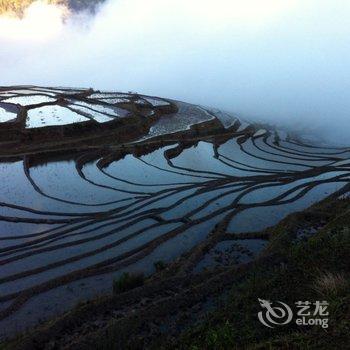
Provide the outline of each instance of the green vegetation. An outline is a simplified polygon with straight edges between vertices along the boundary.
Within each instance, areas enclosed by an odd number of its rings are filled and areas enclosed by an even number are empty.
[[[144,284],[145,279],[143,274],[135,274],[123,273],[119,278],[113,281],[113,290],[114,294],[118,294],[132,289],[140,286]]]
[[[344,349],[349,347],[350,338],[350,219],[348,203],[341,209],[345,202],[341,202],[332,210],[336,213],[339,208],[344,213],[332,221],[322,230],[306,242],[293,243],[292,238],[289,232],[283,232],[283,225],[278,225],[275,230],[275,238],[272,245],[277,261],[281,259],[279,264],[269,266],[256,266],[239,286],[233,288],[227,301],[217,310],[208,316],[204,323],[185,332],[176,343],[167,344],[164,348],[189,349],[330,349],[330,343],[335,348]],[[261,309],[258,303],[258,298],[274,301],[281,301],[293,306],[296,301],[307,301],[326,300],[329,304],[329,328],[325,329],[319,326],[297,326],[291,322],[291,324],[270,329],[259,323],[257,315]]]
[[[161,260],[157,261],[154,264],[154,266],[157,272],[161,271],[165,269],[167,265]]]
[[[5,13],[9,13],[21,16],[23,15],[24,11],[29,5],[36,0],[0,0],[0,15]],[[48,3],[53,4],[63,5],[72,10],[77,11],[87,9],[93,11],[98,4],[103,2],[105,0],[48,0]]]

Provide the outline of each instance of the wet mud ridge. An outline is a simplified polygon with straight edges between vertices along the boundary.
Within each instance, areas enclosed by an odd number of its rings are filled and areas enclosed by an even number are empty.
[[[290,214],[302,210],[335,193],[340,196],[349,191],[350,148],[326,148],[302,143],[265,126],[247,123],[219,111],[170,100],[133,93],[98,92],[90,89],[75,89],[28,87],[0,88],[0,195],[0,337],[8,337],[68,310],[77,303],[112,291],[113,280],[125,272],[140,272],[149,277],[161,266],[167,266],[164,271],[150,277],[153,282],[113,298],[114,311],[107,306],[112,300],[101,301],[99,317],[89,327],[103,328],[113,311],[116,322],[134,321],[134,310],[142,309],[141,316],[148,320],[147,303],[151,304],[153,321],[175,305],[210,306],[210,299],[238,279],[251,264],[255,264],[269,239],[268,229]],[[313,227],[302,230],[296,239],[303,239],[313,233]],[[265,257],[259,263],[270,263],[270,257]],[[87,305],[82,312],[92,312]],[[75,341],[73,337],[65,342],[69,344]],[[182,312],[172,318],[184,317]],[[213,273],[213,267],[221,271]],[[100,315],[106,309],[105,318]]]
[[[253,270],[279,270],[288,264],[288,259],[275,248],[280,244],[295,244],[301,239],[300,235],[308,232],[313,235],[331,227],[338,215],[346,215],[343,210],[349,207],[349,200],[339,200],[342,190],[323,201],[303,211],[290,215],[275,226],[259,232],[242,234],[234,236],[221,235],[219,240],[233,243],[238,240],[249,241],[259,239],[268,242],[268,247],[257,256],[254,262],[223,264],[198,273],[195,268],[185,272],[184,267],[188,268],[187,261],[199,255],[203,258],[207,253],[200,247],[196,247],[176,261],[162,268],[146,281],[143,285],[113,296],[106,296],[79,304],[76,308],[51,322],[40,327],[12,343],[9,349],[61,349],[130,348],[135,349],[172,348],[177,343],[179,335],[187,329],[206,321],[209,313],[224,304],[230,290],[241,285]]]

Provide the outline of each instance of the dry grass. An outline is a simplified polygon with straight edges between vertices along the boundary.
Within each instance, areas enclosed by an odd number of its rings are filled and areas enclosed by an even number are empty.
[[[349,281],[343,273],[335,273],[326,271],[319,274],[314,283],[314,290],[319,294],[323,296],[327,296],[334,295],[334,296],[342,294],[347,288],[349,284]]]

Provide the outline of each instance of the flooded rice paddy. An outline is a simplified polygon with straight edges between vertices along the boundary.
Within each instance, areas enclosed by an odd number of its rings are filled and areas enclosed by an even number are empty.
[[[15,157],[3,157],[0,166],[0,328],[4,335],[21,330],[46,318],[66,310],[80,301],[111,290],[113,279],[124,271],[140,271],[146,274],[154,273],[156,261],[171,262],[205,240],[220,223],[228,235],[260,231],[277,223],[289,214],[303,209],[342,189],[350,181],[350,148],[329,148],[304,144],[266,128],[248,125],[219,111],[176,102],[178,110],[171,114],[160,116],[140,138],[131,143],[141,145],[142,152],[125,150],[121,153],[117,148],[90,151],[88,146],[65,156],[47,155],[41,159],[37,149],[35,155],[23,152]],[[22,129],[85,122],[91,120],[100,123],[117,118],[128,118],[132,110],[123,105],[131,100],[149,106],[144,118],[155,108],[168,105],[167,100],[119,93],[99,93],[86,90],[65,90],[34,87],[0,92],[0,123],[8,123],[16,117],[16,108],[25,107],[26,117],[22,121]],[[249,262],[265,245],[264,241],[257,239],[252,241],[236,240],[233,246],[225,241],[213,248],[214,257],[206,254],[195,269],[194,273],[214,264],[221,259],[228,264]],[[221,123],[225,137],[218,135],[188,139],[181,137],[149,147],[155,137],[185,131],[214,119]]]

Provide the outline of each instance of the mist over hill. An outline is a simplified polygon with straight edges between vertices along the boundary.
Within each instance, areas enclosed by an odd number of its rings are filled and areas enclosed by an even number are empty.
[[[98,4],[104,2],[104,0],[47,0],[47,3],[57,5],[61,5],[72,11],[77,11],[88,10],[93,12]],[[13,14],[21,17],[24,13],[25,9],[32,4],[36,0],[0,0],[0,14]]]
[[[350,13],[350,3],[339,1],[332,2],[280,0],[221,0],[217,1],[155,0],[110,0],[97,7],[94,16],[89,11],[77,12],[71,11],[71,16],[65,17],[60,6],[48,5],[41,1],[35,1],[21,19],[0,17],[0,67],[1,85],[31,85],[89,87],[104,90],[135,91],[143,94],[160,96],[202,105],[216,107],[246,119],[265,122],[312,134],[331,143],[346,145],[348,141],[350,98],[350,72],[348,65],[350,57],[348,20]]]

